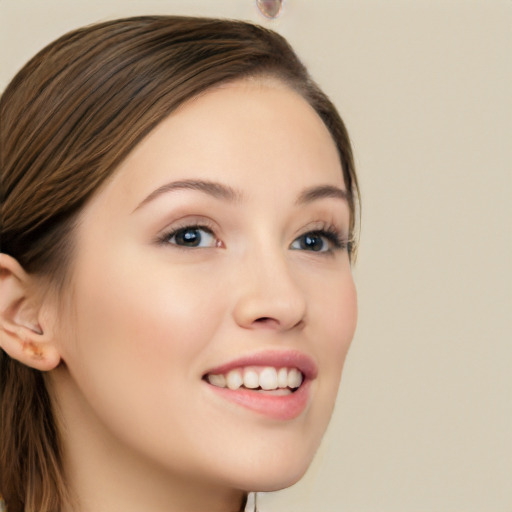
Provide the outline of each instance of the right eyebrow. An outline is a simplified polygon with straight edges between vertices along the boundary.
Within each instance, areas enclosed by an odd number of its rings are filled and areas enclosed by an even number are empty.
[[[240,199],[243,195],[238,191],[229,186],[216,182],[204,180],[181,180],[168,183],[161,186],[152,192],[142,201],[138,205],[133,211],[132,213],[163,194],[178,190],[196,190],[202,192],[218,199],[226,200],[230,202],[234,202]]]

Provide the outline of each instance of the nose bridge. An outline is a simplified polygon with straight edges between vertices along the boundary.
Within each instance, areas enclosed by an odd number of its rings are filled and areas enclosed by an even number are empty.
[[[285,249],[277,244],[271,243],[268,238],[248,249],[240,262],[238,283],[240,291],[234,313],[235,319],[241,326],[249,328],[266,327],[274,327],[280,330],[286,330],[303,324],[306,313],[306,297],[291,269]]]

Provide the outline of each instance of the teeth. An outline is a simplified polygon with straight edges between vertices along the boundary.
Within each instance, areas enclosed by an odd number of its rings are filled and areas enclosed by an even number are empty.
[[[215,386],[220,387],[226,387],[226,379],[224,375],[222,374],[211,374],[207,376],[209,383]]]
[[[223,388],[228,388],[232,390],[237,390],[242,386],[248,389],[259,389],[267,391],[289,388],[294,389],[299,387],[303,380],[303,375],[297,368],[283,368],[277,369],[273,367],[266,367],[262,368],[254,367],[250,367],[245,369],[240,368],[229,371],[226,375],[222,374],[208,374],[206,378],[210,384]]]
[[[242,386],[243,382],[242,374],[241,374],[240,370],[231,370],[227,375],[226,379],[227,387],[232,390],[236,390],[240,388]]]
[[[284,388],[288,387],[288,372],[287,368],[280,368],[277,374],[278,387],[280,388]]]
[[[271,367],[265,367],[261,372],[259,377],[260,387],[265,390],[272,390],[277,388],[278,386],[277,376],[277,372],[275,368]]]
[[[292,388],[293,389],[297,388],[301,385],[302,381],[302,374],[297,369],[293,368],[288,372],[288,387]]]
[[[260,385],[260,379],[257,372],[253,370],[246,370],[244,373],[243,379],[243,383],[246,388],[253,389],[258,388]]]

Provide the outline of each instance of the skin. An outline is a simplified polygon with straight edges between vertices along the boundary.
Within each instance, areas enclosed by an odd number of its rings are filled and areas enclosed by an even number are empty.
[[[345,190],[337,150],[323,122],[303,98],[279,82],[253,79],[218,87],[187,103],[146,137],[84,209],[77,231],[69,304],[64,311],[47,306],[38,323],[48,344],[62,361],[47,377],[57,408],[64,446],[64,464],[69,486],[81,512],[156,510],[169,512],[238,511],[244,490],[276,490],[295,483],[308,467],[330,419],[345,358],[355,330],[357,311],[355,289],[347,251],[321,237],[321,252],[300,246],[303,234],[328,227],[337,231],[342,238],[347,236],[351,212],[342,197],[322,197],[298,206],[296,201],[308,188],[327,185]],[[318,377],[313,381],[308,406],[296,419],[284,421],[270,418],[216,396],[201,378],[208,370],[239,357],[269,349],[298,350],[310,356],[318,367]],[[143,201],[162,185],[185,180],[216,182],[236,192],[231,199],[200,190],[179,188]],[[182,247],[165,234],[170,230],[198,224],[208,226],[200,247]]]

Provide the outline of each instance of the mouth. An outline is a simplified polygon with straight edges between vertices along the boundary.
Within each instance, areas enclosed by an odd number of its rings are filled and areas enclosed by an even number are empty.
[[[266,352],[242,358],[211,370],[203,376],[203,380],[211,391],[222,398],[265,416],[279,420],[291,420],[300,415],[306,408],[310,401],[310,390],[312,381],[316,378],[317,370],[315,363],[308,356],[295,352]]]
[[[270,366],[251,366],[233,369],[226,373],[209,373],[203,378],[211,385],[221,388],[227,388],[233,391],[243,389],[270,394],[277,396],[284,396],[294,392],[299,388],[304,380],[304,376],[300,370],[296,368],[278,368]]]

